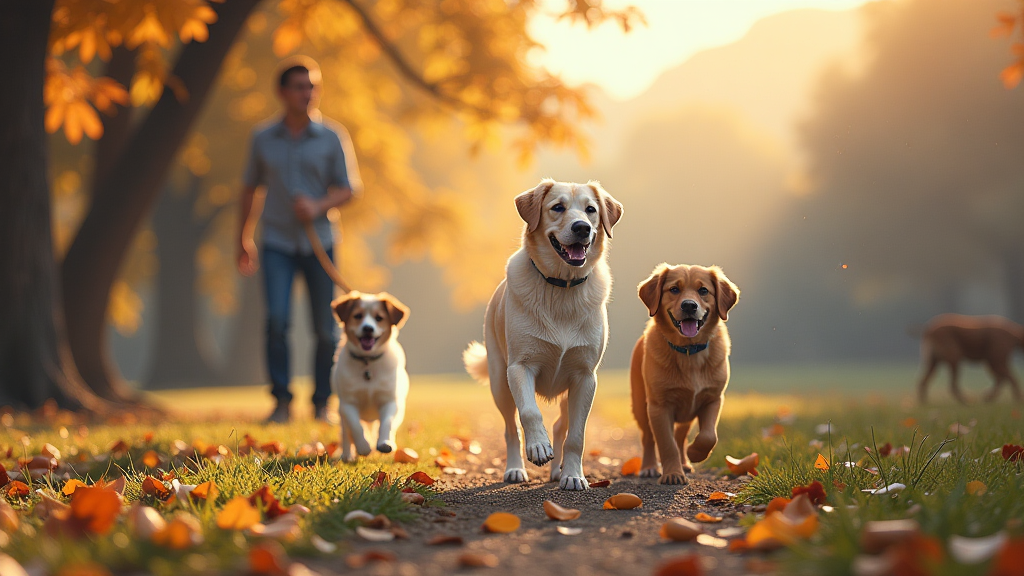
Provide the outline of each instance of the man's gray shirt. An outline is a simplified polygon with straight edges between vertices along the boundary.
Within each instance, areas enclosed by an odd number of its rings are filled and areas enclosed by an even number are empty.
[[[302,132],[294,138],[281,119],[255,129],[250,144],[250,156],[244,176],[244,185],[250,187],[265,186],[266,191],[262,222],[262,242],[264,246],[290,254],[311,254],[312,248],[302,225],[295,215],[292,202],[300,193],[318,201],[328,194],[328,186],[347,187],[359,193],[361,182],[350,138],[346,130],[339,125],[330,126],[312,120]],[[334,246],[333,228],[326,215],[321,215],[312,223],[325,250]]]

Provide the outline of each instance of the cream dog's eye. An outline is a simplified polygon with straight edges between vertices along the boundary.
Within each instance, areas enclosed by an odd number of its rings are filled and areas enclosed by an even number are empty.
[[[353,316],[353,318],[356,320],[360,320],[364,317],[363,313],[358,313]]]
[[[564,212],[565,208],[562,204],[556,204],[550,209],[556,212]]]
[[[588,206],[586,209],[586,212],[589,213],[596,213],[597,211],[596,207],[592,206]]]
[[[377,322],[379,322],[383,321],[383,317],[379,315],[378,315],[374,317]]]
[[[706,287],[703,287],[699,288],[698,293],[699,295],[704,296],[708,295],[709,291]]]
[[[677,294],[681,291],[680,290],[678,287],[674,286],[669,289],[670,294],[671,293],[673,294]]]

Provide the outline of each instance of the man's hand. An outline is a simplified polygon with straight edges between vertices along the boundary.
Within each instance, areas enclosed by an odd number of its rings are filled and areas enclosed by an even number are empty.
[[[238,270],[244,276],[253,276],[259,268],[258,252],[254,242],[250,239],[240,241],[238,256]]]
[[[311,222],[322,214],[323,211],[319,203],[308,197],[300,195],[295,200],[293,204],[293,209],[298,220],[304,224]]]

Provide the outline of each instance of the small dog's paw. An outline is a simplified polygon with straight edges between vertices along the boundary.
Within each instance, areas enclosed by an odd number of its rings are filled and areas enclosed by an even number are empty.
[[[684,485],[688,483],[688,481],[683,473],[665,473],[659,478],[658,483],[665,485]]]
[[[683,471],[686,473],[693,473],[694,469],[692,465],[687,463],[688,464],[683,464]]]
[[[340,458],[343,462],[347,463],[351,463],[356,460],[356,456],[354,452],[351,447],[342,451]]]
[[[507,483],[523,483],[528,481],[528,476],[526,470],[523,468],[508,468],[504,474],[504,481]]]
[[[526,450],[527,459],[532,463],[538,466],[542,466],[553,459],[553,449],[550,443],[544,442],[543,444],[537,443],[527,445]]]
[[[379,442],[376,448],[378,452],[383,453],[390,453],[394,450],[394,446],[389,442]]]
[[[369,443],[364,443],[356,446],[356,452],[361,456],[368,456],[372,451]]]
[[[639,473],[639,477],[644,478],[653,478],[660,477],[661,472],[657,466],[653,466],[655,467],[643,468]]]
[[[714,445],[713,444],[710,448],[704,449],[694,446],[690,446],[687,450],[686,455],[690,463],[698,462],[702,462],[708,458]]]
[[[589,484],[585,477],[577,476],[572,476],[566,475],[560,479],[559,485],[561,489],[579,491],[589,489]]]

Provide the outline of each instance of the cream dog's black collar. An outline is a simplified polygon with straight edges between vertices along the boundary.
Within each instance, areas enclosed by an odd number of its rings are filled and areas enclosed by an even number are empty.
[[[368,382],[372,377],[369,368],[369,363],[376,360],[380,359],[384,354],[384,353],[379,354],[375,356],[362,356],[355,354],[350,348],[349,353],[352,358],[362,361],[366,367],[366,369],[364,372],[364,377]]]
[[[585,282],[589,277],[590,275],[568,281],[558,278],[550,277],[546,276],[537,266],[531,258],[531,263],[535,269],[544,278],[546,282],[554,286],[562,288],[569,288],[577,286]]]

